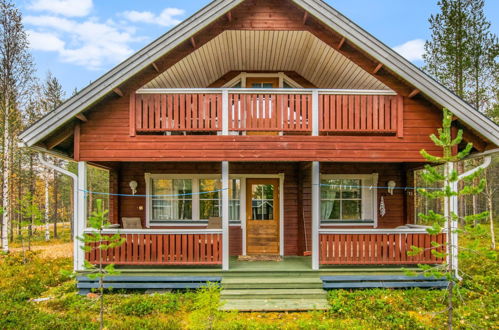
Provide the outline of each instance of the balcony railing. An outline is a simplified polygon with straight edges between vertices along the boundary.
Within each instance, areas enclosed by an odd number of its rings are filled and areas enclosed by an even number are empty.
[[[100,250],[94,245],[90,252],[86,252],[85,260],[95,265],[101,262],[103,264],[130,265],[222,265],[222,230],[213,229],[211,230],[148,230],[110,229],[103,232],[107,235],[111,236],[117,234],[126,240],[121,246],[106,250]],[[87,231],[88,235],[93,231]]]
[[[130,116],[131,134],[144,133],[185,131],[196,132],[252,132],[297,132],[314,133],[314,126],[317,134],[344,133],[379,134],[396,134],[401,137],[403,133],[403,102],[401,97],[390,91],[342,90],[278,89],[252,89],[142,89],[131,96]],[[313,121],[317,120],[315,127]]]
[[[435,235],[428,234],[425,229],[371,229],[367,230],[357,229],[319,229],[320,259],[320,265],[343,265],[347,264],[362,265],[377,264],[375,265],[394,264],[401,264],[405,265],[414,264],[435,264],[444,263],[443,259],[435,256],[431,251],[434,250],[441,252],[445,252],[446,234],[442,233]],[[412,246],[424,249],[422,253],[417,255],[410,256],[406,253],[410,251]],[[434,246],[431,242],[437,242],[440,246]]]

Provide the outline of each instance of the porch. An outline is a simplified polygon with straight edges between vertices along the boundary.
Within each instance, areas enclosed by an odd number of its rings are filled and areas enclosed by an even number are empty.
[[[414,224],[414,192],[411,173],[417,165],[365,163],[270,163],[232,162],[223,164],[217,163],[120,163],[110,167],[109,218],[113,226],[103,232],[108,235],[118,234],[126,240],[122,246],[106,251],[92,250],[81,257],[92,263],[101,262],[126,267],[204,267],[221,268],[225,271],[237,268],[254,267],[258,263],[233,260],[236,256],[259,255],[271,255],[285,257],[312,256],[300,260],[306,268],[312,270],[359,266],[387,267],[443,263],[431,251],[433,242],[445,243],[445,234],[429,235],[424,227]],[[136,219],[139,226],[133,229],[124,228],[124,219]],[[407,256],[412,245],[424,249],[424,253],[416,256]],[[91,188],[85,187],[86,201],[100,197],[92,194]],[[400,186],[409,188],[389,190],[387,184],[390,180]],[[136,194],[131,193],[130,181],[135,183]],[[274,262],[273,267],[280,267],[286,263]],[[384,212],[379,211],[381,200],[384,204]],[[92,233],[87,228],[81,232]]]
[[[390,265],[401,266],[443,263],[443,259],[435,257],[430,251],[434,248],[431,242],[445,243],[445,234],[429,235],[424,228],[409,228],[407,229],[319,229],[319,264],[325,271],[344,266],[386,266]],[[111,236],[117,234],[125,239],[125,243],[119,247],[102,251],[95,249],[85,254],[85,259],[92,263],[114,264],[118,266],[223,266],[223,230],[204,229],[192,230],[179,229],[175,230],[134,230],[120,229],[118,230],[105,230],[104,233]],[[239,261],[236,257],[232,257],[226,270],[237,271],[256,271],[264,269],[271,269],[275,271],[288,270],[303,270],[312,269],[312,257],[287,257],[282,261]],[[412,246],[424,249],[424,253],[414,256],[408,256],[407,252]]]

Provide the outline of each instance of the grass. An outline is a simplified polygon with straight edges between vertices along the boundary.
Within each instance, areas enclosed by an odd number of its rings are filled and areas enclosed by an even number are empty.
[[[326,312],[288,313],[253,313],[219,312],[219,291],[215,288],[207,288],[198,292],[169,293],[148,295],[118,291],[105,296],[105,313],[106,327],[110,329],[311,329],[442,329],[446,328],[445,291],[416,289],[408,290],[388,290],[384,289],[349,291],[343,290],[330,291],[328,299],[332,309]],[[91,329],[98,328],[98,299],[94,297],[82,297],[77,294],[74,279],[62,274],[60,270],[70,270],[72,266],[71,258],[58,258],[46,259],[37,252],[28,252],[23,259],[21,252],[0,257],[0,329]],[[459,288],[455,309],[456,328],[499,329],[499,283],[498,279],[499,265],[496,260],[478,256],[461,261],[461,268],[466,274]],[[41,297],[50,298],[46,301],[38,302],[33,300]],[[480,244],[488,244],[487,238],[483,237]],[[466,243],[466,237],[461,242]]]

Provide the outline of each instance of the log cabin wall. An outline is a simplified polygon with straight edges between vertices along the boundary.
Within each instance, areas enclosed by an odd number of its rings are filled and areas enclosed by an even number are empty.
[[[270,161],[319,161],[354,162],[419,162],[423,160],[419,152],[423,148],[431,152],[439,152],[428,136],[436,131],[441,125],[441,113],[438,109],[422,99],[412,99],[404,98],[404,136],[400,138],[396,136],[359,135],[303,136],[218,136],[214,135],[206,136],[192,135],[182,136],[138,135],[132,138],[129,134],[129,99],[116,97],[96,107],[94,111],[87,114],[88,122],[81,123],[79,138],[75,140],[79,154],[75,158],[84,161],[241,161],[249,160]]]
[[[396,189],[393,195],[388,194],[387,189],[378,189],[377,195],[378,207],[376,211],[378,214],[378,228],[394,228],[409,223],[413,223],[414,214],[414,210],[410,203],[412,201],[413,191]],[[320,168],[321,174],[368,174],[379,173],[378,184],[379,187],[386,187],[388,181],[393,180],[397,183],[397,186],[406,186],[412,184],[406,180],[406,174],[407,166],[401,163],[395,164],[389,164],[381,163],[375,164],[369,163],[321,163]],[[298,235],[304,238],[306,232],[307,240],[301,240],[299,253],[310,250],[311,234],[311,170],[310,163],[300,163],[300,172],[303,184],[301,197],[303,210],[302,217],[305,224],[305,228],[299,228],[302,232]],[[385,201],[386,213],[384,217],[379,216],[379,202],[382,195]],[[372,226],[342,226],[341,229],[354,228],[372,228]],[[321,227],[325,228],[336,228],[330,225]],[[308,249],[305,246],[306,241],[308,244]]]
[[[251,162],[235,162],[230,164],[230,174],[277,174],[284,173],[284,203],[283,207],[284,215],[284,255],[302,255],[304,251],[311,251],[311,168],[309,162],[286,162],[273,163]],[[118,173],[111,178],[120,178],[111,182],[111,187],[118,187],[117,191],[110,190],[114,193],[130,194],[129,182],[133,180],[138,182],[138,195],[146,194],[145,173],[158,174],[213,174],[220,173],[221,169],[220,163],[207,162],[203,163],[170,163],[129,162],[120,164]],[[405,176],[406,166],[402,164],[388,164],[380,163],[376,164],[342,163],[321,163],[321,174],[364,174],[379,173],[379,185],[384,187],[389,180],[394,180],[399,185],[406,185]],[[383,194],[387,211],[385,217],[378,217],[378,228],[393,228],[407,223],[414,216],[407,211],[407,192],[402,190],[395,190],[394,195],[389,195],[385,189],[378,189],[378,201]],[[117,201],[111,203],[114,214],[119,214],[119,218],[126,217],[140,217],[145,225],[146,209],[146,200],[142,197],[120,197]],[[230,255],[242,255],[242,230],[240,225],[230,225]],[[204,226],[187,228],[204,228]],[[158,228],[170,228],[167,226]],[[183,228],[177,226],[173,228]]]
[[[230,174],[285,174],[284,187],[284,239],[285,255],[297,255],[299,240],[298,233],[298,206],[297,163],[230,163]],[[133,180],[138,182],[137,195],[146,195],[145,173],[158,174],[214,174],[221,173],[221,163],[142,163],[122,163],[120,167],[119,180],[119,194],[130,194],[129,182]],[[146,209],[146,199],[142,197],[119,197],[119,218],[126,217],[140,217],[145,225]],[[242,254],[242,233],[241,226],[230,225],[230,255],[238,255]],[[187,227],[191,229],[206,227],[202,226],[199,227]],[[169,228],[166,226],[154,228]],[[182,228],[180,225],[174,228]]]

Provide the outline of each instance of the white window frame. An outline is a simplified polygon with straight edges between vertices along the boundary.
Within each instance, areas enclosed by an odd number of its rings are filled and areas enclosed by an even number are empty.
[[[221,175],[215,174],[157,174],[145,173],[146,191],[146,228],[154,227],[175,226],[202,226],[206,224],[206,220],[200,218],[200,208],[199,181],[201,179],[216,179],[221,180]],[[192,220],[174,220],[159,222],[152,222],[152,179],[170,179],[168,180],[177,179],[192,179],[192,189],[193,193],[192,198]],[[230,179],[240,179],[237,177],[230,177]],[[240,216],[241,218],[241,211]]]
[[[320,177],[320,181],[324,180],[345,179],[350,179],[361,180],[361,201],[362,205],[361,209],[362,215],[362,220],[372,220],[372,223],[355,222],[341,223],[332,223],[322,222],[325,220],[320,218],[321,226],[355,226],[359,225],[364,226],[369,226],[374,228],[378,228],[378,199],[377,197],[378,173],[373,173],[371,174],[322,174]]]
[[[221,87],[224,88],[233,88],[237,83],[241,82],[241,88],[245,88],[247,78],[256,78],[260,77],[271,78],[279,78],[279,88],[284,88],[284,82],[293,87],[294,88],[303,88],[301,85],[289,77],[283,72],[271,73],[254,73],[242,72],[234,78]]]

